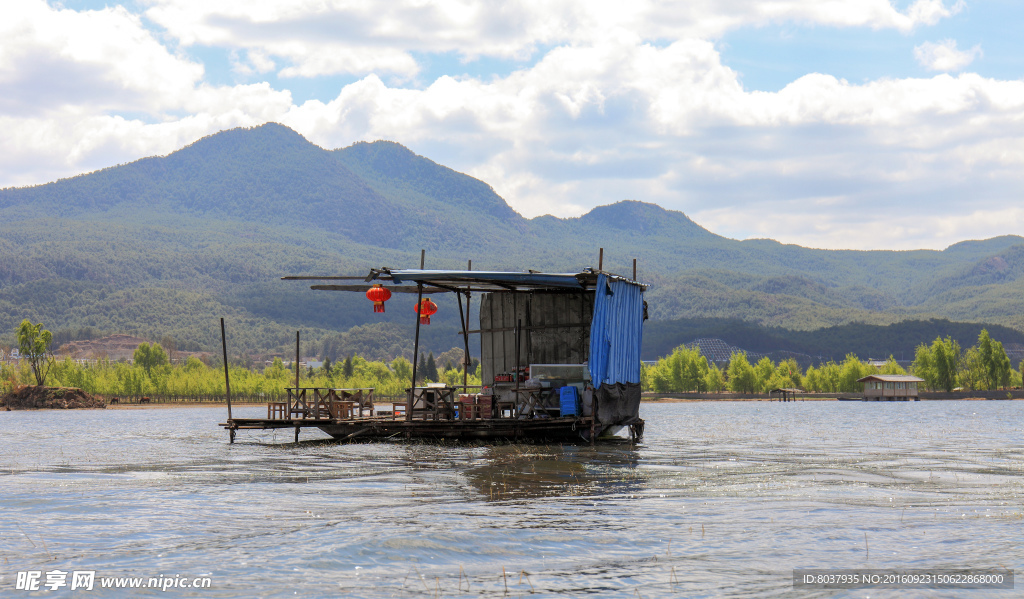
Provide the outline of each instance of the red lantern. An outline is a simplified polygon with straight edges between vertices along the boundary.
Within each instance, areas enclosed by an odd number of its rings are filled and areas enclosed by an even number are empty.
[[[385,288],[380,284],[376,284],[366,292],[367,298],[374,303],[374,313],[385,313],[385,307],[384,303],[390,299],[392,294],[389,289]]]
[[[438,309],[437,304],[428,298],[424,298],[421,303],[415,306],[415,310],[420,316],[420,323],[428,325],[430,324],[430,316],[436,313]]]

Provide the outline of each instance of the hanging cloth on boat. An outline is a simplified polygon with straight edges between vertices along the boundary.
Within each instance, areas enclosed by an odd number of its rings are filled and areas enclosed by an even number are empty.
[[[640,355],[644,306],[642,287],[626,281],[610,279],[602,273],[598,278],[591,326],[589,367],[593,384],[596,388],[603,384],[629,383],[640,384]]]

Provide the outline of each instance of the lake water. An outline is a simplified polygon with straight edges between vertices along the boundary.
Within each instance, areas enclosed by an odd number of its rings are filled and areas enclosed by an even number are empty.
[[[340,445],[307,431],[296,445],[288,432],[241,432],[233,446],[218,424],[224,411],[205,408],[88,411],[0,412],[0,596],[361,597],[660,597],[905,597],[907,590],[794,590],[793,568],[1012,568],[1024,574],[1024,402],[1016,401],[902,403],[820,402],[718,402],[641,405],[647,436],[639,447],[498,446],[468,447],[389,443]],[[18,571],[48,571],[95,571],[97,588],[101,577],[210,577],[210,589],[16,591]],[[931,590],[910,595],[934,597],[1013,597],[1022,591]],[[264,408],[240,408],[235,416],[258,416]]]

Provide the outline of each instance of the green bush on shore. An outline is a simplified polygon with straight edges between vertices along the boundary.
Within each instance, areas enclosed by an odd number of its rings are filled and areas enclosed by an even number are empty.
[[[128,363],[103,360],[93,363],[81,363],[68,358],[55,362],[47,382],[52,386],[77,387],[88,393],[112,397],[128,397],[145,396],[179,398],[223,396],[226,391],[223,368],[209,366],[191,356],[185,362],[176,364],[158,361]],[[400,357],[388,363],[367,360],[357,355],[351,358],[351,375],[345,376],[346,369],[332,368],[300,369],[300,387],[374,388],[376,396],[401,396],[410,385],[411,363]],[[287,387],[294,386],[296,374],[278,358],[263,370],[229,366],[232,394],[241,397],[274,399],[285,397]],[[16,385],[35,383],[28,362],[0,365],[0,392]],[[438,372],[438,379],[449,384],[462,384],[462,373],[455,368]],[[469,375],[469,385],[480,385],[479,372]]]
[[[675,392],[700,392],[728,390],[743,393],[764,393],[776,388],[799,388],[809,392],[834,393],[859,393],[863,388],[856,380],[872,374],[908,374],[891,355],[881,368],[870,364],[849,353],[841,364],[832,361],[802,370],[793,358],[775,364],[769,357],[764,357],[754,365],[750,364],[745,353],[735,353],[726,367],[722,369],[708,362],[696,347],[679,346],[671,354],[651,365],[642,365],[641,382],[643,390],[662,393]],[[982,329],[977,345],[962,351],[954,340],[937,338],[931,345],[919,345],[910,373],[925,380],[921,387],[925,389],[948,391],[956,387],[972,390],[989,390],[1012,387],[1022,387],[1023,361],[1020,366],[1021,370],[1013,370],[1001,343],[991,340],[987,331]]]

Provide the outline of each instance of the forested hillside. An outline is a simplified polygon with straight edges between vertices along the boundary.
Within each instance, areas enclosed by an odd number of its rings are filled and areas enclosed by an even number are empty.
[[[183,348],[216,349],[218,337],[217,317],[227,316],[235,345],[257,351],[284,350],[301,328],[312,346],[345,353],[345,344],[365,350],[377,341],[390,349],[408,345],[409,325],[396,329],[356,327],[380,322],[412,325],[412,298],[395,297],[384,315],[373,313],[366,299],[356,294],[313,292],[303,283],[279,281],[288,274],[361,274],[372,266],[415,267],[421,249],[426,249],[428,267],[458,268],[473,260],[474,268],[566,271],[596,265],[598,248],[605,247],[605,269],[627,273],[636,257],[641,278],[652,285],[648,297],[652,319],[677,323],[647,329],[665,349],[689,340],[678,323],[703,318],[710,332],[719,321],[726,330],[740,320],[750,326],[802,332],[770,335],[790,344],[839,343],[836,329],[823,335],[806,332],[853,323],[887,325],[906,320],[947,319],[1024,330],[1024,238],[1011,236],[959,243],[943,251],[834,251],[809,249],[767,240],[734,241],[707,231],[681,213],[633,200],[596,208],[580,218],[522,218],[484,182],[443,167],[393,142],[360,143],[336,150],[321,149],[282,125],[270,124],[254,128],[223,131],[174,152],[35,187],[0,190],[0,345],[13,343],[12,330],[25,317],[71,338],[81,334],[131,333],[157,340],[169,335]],[[424,332],[427,347],[440,353],[456,344],[457,306],[443,302],[435,323]]]
[[[813,330],[794,330],[777,327],[768,327],[735,319],[698,318],[661,321],[645,330],[642,356],[643,360],[652,360],[671,353],[678,345],[702,338],[718,338],[733,346],[755,353],[788,352],[804,354],[820,361],[834,360],[840,363],[848,353],[854,353],[862,359],[886,359],[891,356],[900,361],[911,361],[918,346],[929,345],[937,338],[951,338],[965,348],[975,343],[982,329],[987,329],[992,337],[1005,343],[1024,345],[1024,332],[1009,327],[972,323],[952,322],[946,319],[908,320],[888,325],[872,325],[861,323],[851,323]],[[1014,354],[1018,361],[1022,358]]]

